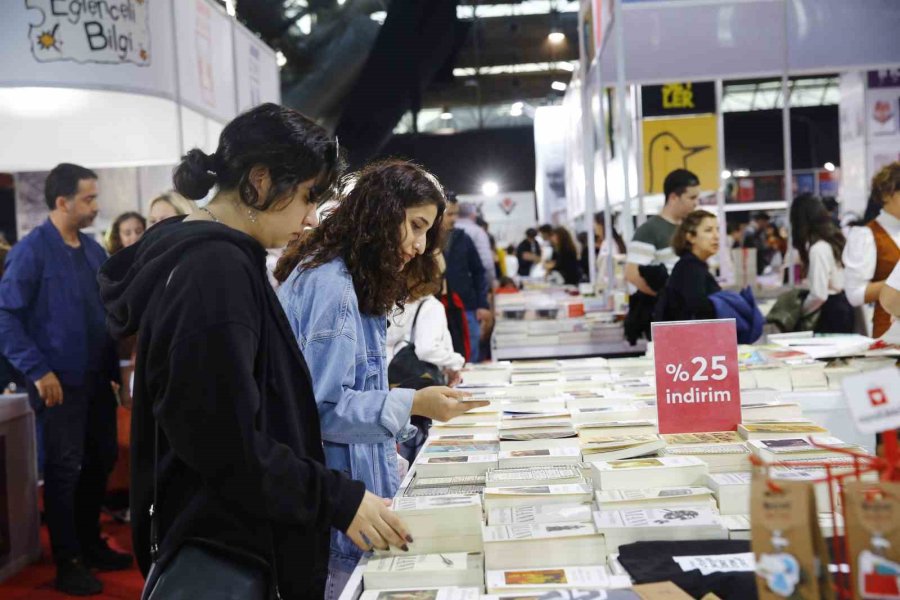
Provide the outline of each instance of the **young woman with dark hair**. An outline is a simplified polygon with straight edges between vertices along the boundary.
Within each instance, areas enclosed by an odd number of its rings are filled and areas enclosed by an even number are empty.
[[[808,281],[809,292],[803,304],[803,314],[821,311],[814,330],[823,333],[852,333],[854,329],[854,312],[844,293],[844,272],[842,262],[842,254],[845,244],[845,238],[820,199],[806,194],[795,198],[791,204],[790,217],[794,247],[799,254],[804,274]]]
[[[115,254],[119,251],[137,242],[146,230],[147,226],[146,219],[140,214],[136,212],[125,212],[118,216],[111,225],[105,237],[105,243],[107,251],[111,255]]]
[[[336,144],[324,130],[294,110],[265,103],[235,118],[222,132],[214,155],[191,149],[175,172],[175,187],[188,198],[202,199],[215,184],[218,190],[211,202],[185,219],[170,219],[150,229],[138,243],[114,255],[101,270],[101,289],[113,333],[121,337],[139,331],[132,435],[132,503],[134,546],[142,572],[147,575],[150,598],[168,598],[191,589],[194,598],[232,597],[237,579],[247,586],[241,597],[311,598],[323,596],[328,564],[329,530],[338,529],[361,548],[405,546],[408,533],[383,500],[365,491],[364,484],[326,466],[311,375],[265,272],[266,247],[284,246],[306,226],[316,226],[316,205],[327,199],[342,169]],[[197,581],[198,572],[216,575]]]
[[[276,270],[276,278],[282,282],[278,294],[296,338],[309,363],[319,409],[327,465],[363,481],[369,491],[388,498],[400,487],[396,445],[416,434],[409,422],[411,414],[445,421],[483,403],[459,401],[465,395],[445,387],[430,387],[415,391],[387,386],[386,333],[388,315],[396,308],[403,308],[412,287],[441,278],[436,254],[446,198],[435,176],[408,162],[391,160],[370,165],[345,181],[346,193],[320,225],[287,249]],[[361,554],[358,548],[338,530],[333,532],[326,598],[338,598]]]
[[[710,319],[716,318],[715,307],[708,297],[714,293],[718,292],[722,289],[709,271],[708,260],[719,251],[719,233],[716,215],[704,210],[695,210],[687,215],[679,225],[672,239],[672,248],[680,258],[674,267],[655,307],[654,321],[672,321]]]
[[[559,226],[552,229],[551,240],[554,250],[552,259],[546,262],[545,266],[548,272],[557,272],[566,285],[579,285],[581,278],[581,271],[579,265],[577,250],[571,234],[565,227]]]

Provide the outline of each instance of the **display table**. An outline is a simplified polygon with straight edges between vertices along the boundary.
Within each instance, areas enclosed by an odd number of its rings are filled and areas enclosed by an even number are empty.
[[[639,340],[637,344],[633,346],[623,340],[618,342],[604,342],[573,344],[564,344],[494,348],[492,351],[494,360],[544,359],[554,359],[599,356],[606,357],[642,356],[645,352],[648,344],[645,340]]]
[[[37,484],[38,478],[35,433],[35,417],[24,394],[11,395],[0,395],[0,583],[24,568],[28,564],[38,559],[41,551],[39,537],[40,522],[37,499]]]

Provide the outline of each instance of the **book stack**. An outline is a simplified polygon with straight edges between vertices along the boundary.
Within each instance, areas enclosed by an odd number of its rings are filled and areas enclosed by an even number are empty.
[[[518,441],[540,439],[548,439],[574,437],[576,434],[569,416],[545,416],[540,413],[522,418],[503,418],[500,424],[499,434],[501,439]]]
[[[606,437],[628,435],[651,435],[659,433],[656,419],[635,419],[631,420],[612,421],[601,423],[594,423],[589,426],[583,427],[579,427],[578,432],[579,436],[589,437],[598,436]]]
[[[496,509],[526,506],[538,506],[548,504],[558,504],[591,503],[593,490],[589,484],[563,484],[559,485],[539,485],[484,488],[484,502],[485,510],[489,512]]]
[[[485,475],[454,476],[429,478],[421,477],[417,475],[404,492],[405,497],[429,497],[453,495],[476,495],[480,496],[485,486]]]
[[[793,421],[772,421],[752,423],[745,423],[738,425],[738,433],[743,440],[779,439],[803,438],[811,435],[818,436],[829,436],[829,431],[809,421],[797,420]]]
[[[373,557],[368,561],[363,571],[363,582],[366,590],[416,588],[426,581],[432,587],[484,587],[483,558],[482,553],[444,553],[433,554]]]
[[[500,469],[549,465],[573,465],[581,463],[581,453],[580,448],[576,447],[566,447],[531,449],[524,449],[503,451],[499,452],[499,465]]]
[[[815,442],[827,447],[821,447],[812,443],[808,439],[796,438],[789,438],[750,440],[748,444],[751,451],[763,461],[767,463],[772,463],[788,461],[795,462],[800,462],[804,461],[817,463],[827,461],[839,465],[843,463],[852,464],[853,459],[847,455],[832,449],[833,448],[851,451],[866,454],[865,450],[834,437],[816,437]]]
[[[556,503],[534,506],[523,506],[499,508],[488,511],[487,518],[488,525],[506,525],[529,524],[587,523],[592,522],[592,507],[588,504],[570,503]]]
[[[530,569],[488,570],[484,576],[488,594],[519,595],[532,595],[561,590],[611,590],[631,587],[630,577],[611,575],[605,566],[560,566]]]
[[[721,515],[747,515],[750,511],[750,494],[751,474],[747,472],[734,472],[730,473],[712,473],[707,478],[707,487],[712,490],[714,495]]]
[[[533,568],[545,565],[549,556],[554,562],[574,566],[602,565],[606,559],[606,548],[603,536],[598,533],[596,527],[592,522],[586,523],[569,522],[567,523],[540,523],[505,525],[486,525],[483,530],[485,567],[490,570],[497,570],[515,568]]]
[[[654,420],[657,415],[656,405],[645,402],[630,401],[608,406],[589,408],[571,408],[573,423],[580,428],[595,426],[602,427],[604,423],[620,421],[639,420]]]
[[[740,514],[738,515],[725,515],[721,516],[722,522],[725,527],[728,531],[728,539],[733,540],[751,540],[751,526],[749,514]]]
[[[598,490],[628,490],[652,488],[702,486],[709,471],[707,464],[701,460],[690,456],[642,458],[603,462],[591,462],[594,483]]]
[[[433,554],[453,552],[481,552],[483,548],[481,531],[482,509],[480,496],[453,495],[426,497],[399,497],[394,499],[392,507],[398,517],[402,519],[410,531],[415,533],[413,542],[409,544],[409,554]],[[380,555],[386,554],[407,555],[403,550],[393,548],[388,551],[375,551]]]
[[[674,508],[686,506],[702,506],[707,507],[715,505],[712,491],[705,487],[694,486],[696,487],[673,487],[649,489],[596,491],[595,495],[597,504],[600,510],[620,510],[636,508]]]
[[[655,454],[666,446],[666,442],[657,434],[620,435],[609,436],[600,434],[590,435],[586,430],[582,430],[579,434],[582,455],[586,461],[609,461],[640,457]]]
[[[423,447],[421,451],[424,455],[475,454],[495,454],[499,452],[499,441],[495,440],[488,440],[474,441],[451,439],[429,439]]]
[[[607,551],[611,553],[618,552],[619,546],[640,541],[674,541],[728,539],[728,533],[715,509],[709,506],[687,506],[673,509],[633,509],[613,511],[598,511],[593,515],[598,531],[606,537]]]
[[[426,453],[416,461],[416,472],[418,476],[431,478],[438,477],[448,477],[464,475],[480,475],[493,468],[498,467],[498,457],[496,453],[435,455]]]
[[[588,484],[581,469],[574,465],[553,466],[506,469],[492,469],[485,474],[484,483],[489,487],[530,486],[539,485]]]
[[[445,587],[443,588],[426,588],[404,589],[372,590],[363,592],[359,600],[480,600],[481,590],[475,587]]]

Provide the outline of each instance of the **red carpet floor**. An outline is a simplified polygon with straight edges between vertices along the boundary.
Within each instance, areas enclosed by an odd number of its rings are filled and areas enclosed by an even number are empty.
[[[11,579],[0,585],[0,597],[4,600],[59,600],[74,598],[56,591],[53,585],[55,574],[55,567],[51,559],[49,540],[46,527],[41,527],[41,538],[43,556],[39,562],[31,565]],[[99,573],[98,577],[104,584],[103,594],[89,597],[98,600],[139,600],[144,579],[135,565],[130,570],[110,573]],[[104,515],[102,522],[103,534],[109,537],[110,546],[121,551],[131,551],[131,533],[129,525],[117,523]]]

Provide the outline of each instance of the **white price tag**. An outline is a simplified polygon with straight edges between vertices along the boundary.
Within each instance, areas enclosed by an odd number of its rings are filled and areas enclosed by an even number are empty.
[[[845,378],[842,383],[844,393],[858,430],[863,433],[872,434],[900,428],[900,370],[894,367],[887,368],[863,373]]]
[[[752,552],[745,553],[714,555],[705,555],[676,557],[672,559],[686,572],[692,570],[700,570],[703,576],[719,572],[753,572],[755,568],[755,559]]]

